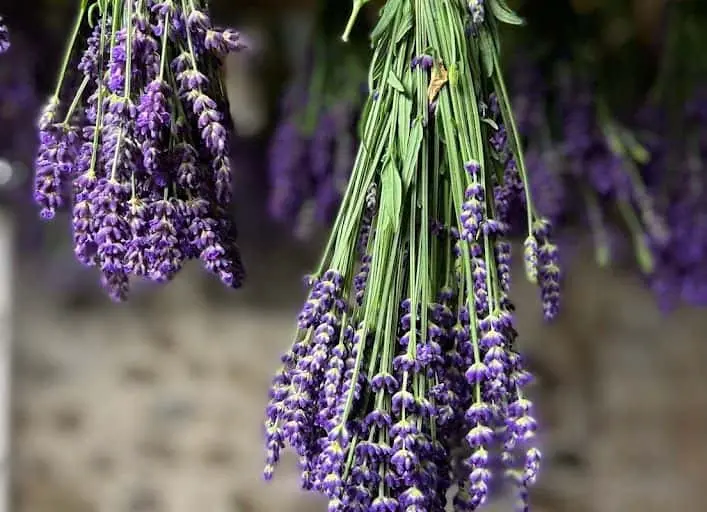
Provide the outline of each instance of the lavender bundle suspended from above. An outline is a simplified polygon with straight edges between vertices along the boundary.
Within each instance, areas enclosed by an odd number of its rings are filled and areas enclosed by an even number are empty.
[[[521,23],[501,0],[485,1],[485,12],[463,1],[387,0],[372,36],[374,52],[370,66],[370,94],[364,109],[361,142],[347,190],[320,265],[310,279],[311,290],[299,316],[296,338],[273,382],[266,423],[267,462],[265,477],[271,478],[282,449],[290,446],[299,456],[303,488],[327,495],[330,511],[445,511],[448,491],[453,490],[455,511],[476,510],[489,500],[489,487],[498,458],[508,478],[518,487],[521,510],[528,507],[528,487],[535,482],[541,454],[532,442],[537,427],[524,388],[530,380],[519,353],[510,297],[510,258],[509,223],[516,223],[518,211],[527,230],[525,253],[527,276],[541,287],[544,313],[549,319],[558,312],[559,276],[556,247],[549,241],[550,223],[537,216],[530,197],[527,174],[501,69],[497,23]]]
[[[82,0],[74,30],[53,96],[49,99],[39,120],[40,145],[36,162],[35,197],[43,218],[51,219],[67,200],[72,202],[72,226],[75,255],[83,264],[100,268],[103,283],[114,300],[126,298],[130,276],[140,276],[159,283],[172,279],[187,259],[198,258],[228,286],[239,287],[244,275],[234,227],[227,213],[231,197],[231,166],[228,154],[231,122],[220,71],[224,55],[244,48],[237,31],[214,29],[204,0]]]
[[[639,142],[639,137],[614,117],[592,80],[570,63],[554,63],[554,80],[545,80],[535,67],[532,59],[525,56],[515,71],[514,104],[520,107],[517,111],[521,135],[525,137],[531,186],[538,210],[558,224],[578,216],[587,224],[593,237],[597,263],[602,266],[608,265],[614,256],[616,241],[612,239],[610,219],[618,218],[620,226],[628,232],[636,261],[643,274],[650,276],[656,269],[654,251],[661,252],[667,248],[670,235],[668,227],[646,181],[646,167],[660,166],[659,155]]]
[[[340,42],[338,34],[331,34],[331,16],[326,16],[335,4],[330,0],[321,0],[321,15],[316,19],[305,65],[296,68],[288,84],[281,106],[280,118],[272,137],[269,150],[269,199],[268,210],[272,218],[279,222],[291,225],[297,236],[307,237],[316,225],[328,227],[336,214],[347,182],[355,155],[357,132],[366,74],[367,41],[356,39],[347,45]]]

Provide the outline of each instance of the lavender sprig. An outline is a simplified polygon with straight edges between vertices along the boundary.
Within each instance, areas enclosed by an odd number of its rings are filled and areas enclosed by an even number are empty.
[[[228,151],[231,122],[219,69],[226,53],[244,49],[237,31],[214,28],[203,0],[113,0],[106,2],[82,2],[56,88],[39,120],[40,143],[35,169],[35,199],[44,218],[51,218],[67,201],[72,203],[74,249],[79,262],[98,268],[110,296],[119,301],[127,296],[129,276],[140,276],[159,283],[172,279],[187,259],[197,258],[227,286],[239,287],[244,273],[232,223],[226,214],[231,198],[231,171]],[[86,40],[81,42],[82,27],[90,21],[94,28]],[[69,71],[76,60],[79,73],[73,74]]]

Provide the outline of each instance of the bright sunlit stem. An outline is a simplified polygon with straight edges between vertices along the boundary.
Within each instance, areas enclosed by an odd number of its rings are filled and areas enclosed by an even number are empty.
[[[364,5],[371,0],[353,0],[353,4],[352,11],[343,34],[341,38],[343,42],[348,42],[350,34],[357,19],[360,11]]]

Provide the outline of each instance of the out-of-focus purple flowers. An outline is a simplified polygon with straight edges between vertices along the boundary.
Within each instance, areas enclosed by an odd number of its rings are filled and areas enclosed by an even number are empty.
[[[29,166],[37,143],[34,136],[35,128],[31,118],[39,110],[41,101],[39,95],[34,73],[37,57],[34,47],[26,42],[21,37],[17,37],[7,52],[0,60],[0,156],[11,162],[17,162]]]
[[[357,45],[341,45],[339,41],[332,41],[327,45],[317,40],[310,52],[309,62],[294,73],[282,102],[279,120],[271,139],[268,172],[270,189],[268,205],[269,213],[276,221],[291,225],[298,236],[307,236],[315,225],[328,226],[336,213],[353,164],[357,142],[357,125],[364,96],[361,85],[365,80],[365,59]]]
[[[669,310],[682,303],[702,307],[707,306],[707,203],[705,196],[707,189],[707,96],[704,91],[697,91],[687,103],[681,117],[683,121],[681,140],[670,132],[664,116],[657,113],[642,119],[643,127],[655,136],[652,148],[656,159],[647,168],[647,172],[652,179],[651,190],[658,198],[670,229],[667,243],[660,244],[649,238],[655,261],[655,271],[648,279],[662,309]]]
[[[234,227],[227,214],[231,198],[231,165],[228,153],[231,124],[219,68],[224,55],[244,48],[237,31],[214,28],[203,0],[181,4],[166,0],[132,0],[122,3],[109,2],[95,11],[90,3],[79,13],[76,31],[54,95],[48,100],[38,121],[40,143],[35,164],[35,198],[43,218],[50,219],[67,203],[71,203],[74,252],[80,263],[100,269],[103,284],[116,301],[126,298],[130,275],[162,283],[173,278],[187,259],[197,258],[228,286],[239,287],[244,275]],[[91,35],[83,42],[76,37],[84,23],[93,23]]]
[[[707,183],[707,135],[707,95],[698,91],[687,103],[684,113],[677,113],[669,123],[666,107],[657,103],[643,108],[635,117],[623,123],[610,113],[601,96],[591,82],[566,69],[553,80],[543,80],[527,58],[514,74],[515,112],[526,141],[526,159],[534,201],[540,212],[558,224],[584,220],[594,236],[597,259],[605,265],[624,239],[629,241],[639,268],[650,284],[662,309],[668,310],[680,304],[707,306],[707,203],[704,199]],[[629,236],[617,241],[612,235],[617,228]]]
[[[648,237],[665,244],[668,235],[665,223],[650,194],[643,175],[643,167],[650,159],[650,154],[638,141],[633,133],[612,116],[593,84],[570,67],[562,68],[550,79],[544,79],[533,66],[532,60],[526,58],[513,71],[514,105],[519,105],[514,111],[525,140],[529,179],[535,205],[541,213],[560,226],[580,220],[585,223],[594,236],[597,258],[602,264],[607,263],[611,250],[609,219],[618,217],[629,231],[639,262],[647,274],[653,271],[647,243]]]
[[[7,27],[2,16],[0,16],[0,54],[7,52],[10,47],[10,43],[9,32]]]

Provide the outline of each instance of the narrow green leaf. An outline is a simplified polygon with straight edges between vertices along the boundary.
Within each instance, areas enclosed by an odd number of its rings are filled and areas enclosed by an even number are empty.
[[[386,62],[379,51],[376,51],[373,55],[369,70],[368,79],[369,94],[372,94],[376,82],[381,79],[382,76],[386,67]]]
[[[410,126],[412,115],[413,101],[405,97],[399,97],[397,106],[398,112],[398,134],[400,146],[403,148],[407,147],[410,134]]]
[[[448,78],[449,84],[452,88],[456,87],[459,79],[459,67],[457,63],[451,63],[448,69]]]
[[[491,11],[495,18],[499,20],[502,23],[513,25],[524,25],[525,21],[506,5],[505,0],[489,0],[489,6]]]
[[[396,95],[395,102],[395,107],[397,111],[398,125],[398,137],[401,148],[407,147],[409,136],[412,116],[413,104],[411,97],[404,95]],[[408,72],[403,74],[403,88],[407,91],[413,91],[413,73]]]
[[[370,35],[371,40],[375,44],[380,39],[382,35],[386,33],[394,22],[399,9],[400,3],[399,1],[390,1],[385,3],[385,6],[382,8],[380,18],[378,22],[373,29]]]
[[[495,131],[499,130],[499,127],[497,123],[493,120],[489,118],[482,118],[479,120],[489,126]]]
[[[389,159],[383,169],[381,177],[381,202],[379,215],[382,215],[382,226],[388,233],[397,231],[397,225],[399,220],[402,201],[402,186],[400,176],[395,166],[393,159]]]
[[[479,43],[483,66],[488,78],[492,78],[494,71],[494,55],[495,49],[490,35],[486,29],[482,27],[479,34]]]
[[[424,129],[421,119],[416,119],[410,132],[410,136],[406,150],[403,159],[402,184],[403,190],[407,190],[411,185],[414,174],[417,167],[419,154],[421,148],[424,135]]]
[[[402,41],[410,31],[412,29],[414,20],[412,10],[409,2],[405,2],[404,7],[402,7],[403,10],[400,14],[401,18],[400,23],[397,29],[393,40],[396,45]]]
[[[398,77],[390,70],[387,77],[387,83],[396,90],[406,96],[408,95],[407,91],[405,87]]]

